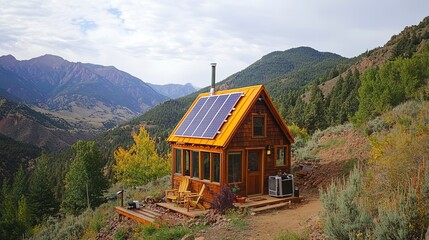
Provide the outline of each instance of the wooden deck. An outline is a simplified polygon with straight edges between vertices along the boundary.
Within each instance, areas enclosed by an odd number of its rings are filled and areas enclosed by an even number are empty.
[[[159,224],[155,222],[161,217],[161,214],[160,214],[149,209],[144,208],[144,207],[137,209],[128,209],[124,207],[118,207],[120,206],[116,207],[115,208],[116,213],[117,212],[121,215],[125,216],[138,222],[142,223],[146,225],[153,225],[159,228]]]
[[[241,209],[247,209],[247,208],[255,212],[265,211],[270,209],[283,207],[288,205],[289,201],[291,203],[301,202],[303,198],[304,197],[287,197],[279,198],[273,197],[269,195],[260,195],[258,196],[253,196],[246,199],[246,202],[242,203],[235,203],[234,205],[237,207]]]
[[[180,213],[189,217],[194,218],[198,216],[202,215],[208,212],[208,210],[203,211],[197,208],[195,209],[190,209],[189,213],[186,208],[177,206],[176,204],[167,202],[165,203],[157,203],[156,205],[160,206],[164,208],[169,209],[176,212]]]

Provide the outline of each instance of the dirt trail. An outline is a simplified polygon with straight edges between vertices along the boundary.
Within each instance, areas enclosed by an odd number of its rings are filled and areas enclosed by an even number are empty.
[[[237,227],[219,226],[212,227],[207,230],[204,235],[204,240],[231,239],[273,239],[280,236],[284,232],[287,230],[297,233],[300,235],[304,236],[307,230],[308,222],[311,219],[316,217],[322,209],[321,202],[316,198],[310,198],[299,204],[294,204],[289,208],[285,208],[278,210],[274,210],[263,213],[259,213],[256,215],[246,217],[247,226],[241,229]]]
[[[283,232],[287,229],[288,230],[300,234],[305,233],[307,229],[307,223],[310,218],[317,216],[322,209],[321,203],[318,199],[314,198],[306,201],[305,203],[297,205],[293,205],[290,209],[279,210],[259,215],[253,216],[249,221],[249,226],[248,228],[250,235],[248,239],[272,239],[279,236]]]

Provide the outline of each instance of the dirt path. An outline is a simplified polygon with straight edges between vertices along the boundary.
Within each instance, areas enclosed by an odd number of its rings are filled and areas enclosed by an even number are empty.
[[[263,213],[259,213],[253,216],[248,216],[243,220],[247,222],[247,226],[241,228],[232,226],[230,224],[227,226],[217,226],[208,229],[204,234],[205,240],[230,239],[272,239],[278,237],[287,230],[303,235],[306,233],[308,220],[318,215],[322,208],[321,202],[316,198],[311,198],[300,204],[293,205],[289,208],[285,208],[280,210],[274,210]]]

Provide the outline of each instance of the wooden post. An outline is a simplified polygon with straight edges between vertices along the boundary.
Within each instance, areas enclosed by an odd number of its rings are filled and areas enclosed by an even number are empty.
[[[123,198],[124,195],[124,191],[122,188],[121,195],[121,207],[125,206],[124,205],[123,203],[124,197]]]

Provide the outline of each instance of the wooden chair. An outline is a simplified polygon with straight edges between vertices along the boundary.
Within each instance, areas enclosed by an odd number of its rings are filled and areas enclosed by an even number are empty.
[[[178,203],[183,200],[184,193],[186,192],[189,184],[189,178],[184,177],[184,178],[181,179],[180,184],[178,189],[165,190],[165,196],[166,202],[168,202],[168,198],[171,202],[175,201],[174,202]]]
[[[199,193],[200,194],[194,193],[192,193],[185,195],[184,199],[185,203],[185,207],[186,207],[188,212],[189,212],[189,208],[192,207],[196,208],[197,207],[202,210],[203,210],[204,212],[205,208],[199,201],[203,195],[203,193],[205,189],[205,185],[203,184]]]

